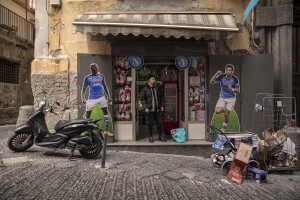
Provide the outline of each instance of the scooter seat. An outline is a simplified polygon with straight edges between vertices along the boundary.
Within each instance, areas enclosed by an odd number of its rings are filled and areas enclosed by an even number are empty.
[[[88,124],[89,121],[93,121],[90,119],[76,119],[72,121],[62,120],[61,120],[56,124],[55,129],[55,131],[57,131],[67,126],[75,124]]]

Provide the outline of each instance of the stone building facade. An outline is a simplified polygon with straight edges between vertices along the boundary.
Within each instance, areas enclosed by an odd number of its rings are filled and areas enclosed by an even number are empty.
[[[124,13],[130,13],[140,12],[149,13],[178,12],[182,13],[186,12],[193,13],[232,13],[239,30],[223,37],[207,39],[208,56],[217,55],[229,56],[234,55],[240,56],[247,55],[251,55],[270,54],[274,56],[272,60],[274,79],[274,93],[282,93],[288,96],[292,95],[292,52],[291,42],[292,30],[292,16],[288,13],[293,12],[293,0],[262,0],[255,6],[253,14],[251,11],[246,20],[246,24],[242,25],[243,19],[243,15],[249,4],[250,0],[226,0],[222,1],[216,0],[176,0],[172,1],[166,0],[156,0],[152,1],[142,0],[69,0],[61,0],[59,5],[51,4],[51,1],[36,1],[36,25],[35,58],[31,65],[31,79],[33,95],[35,99],[40,98],[44,89],[48,91],[48,95],[50,102],[57,100],[61,102],[61,113],[57,116],[48,116],[49,126],[51,130],[59,119],[73,119],[78,117],[78,90],[77,86],[78,68],[78,54],[100,55],[107,56],[112,55],[112,42],[108,39],[109,35],[101,39],[97,39],[98,35],[75,33],[73,31],[74,27],[73,22],[80,14],[91,12]],[[264,16],[271,16],[272,13],[272,18]],[[48,2],[47,6],[44,2]]]
[[[31,63],[34,58],[34,11],[30,9],[25,0],[11,0],[7,1],[1,0],[0,5],[1,12],[0,13],[0,79],[0,125],[16,123],[19,111],[19,107],[23,105],[33,105],[33,96],[32,94],[30,77],[31,73]]]

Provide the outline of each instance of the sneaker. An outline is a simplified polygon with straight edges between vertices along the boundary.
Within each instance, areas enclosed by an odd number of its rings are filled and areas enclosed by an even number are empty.
[[[221,130],[224,134],[225,133],[225,129],[222,128]]]

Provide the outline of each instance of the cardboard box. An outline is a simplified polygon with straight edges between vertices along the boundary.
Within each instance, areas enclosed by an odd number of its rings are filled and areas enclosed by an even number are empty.
[[[268,172],[266,171],[255,168],[248,168],[247,171],[247,178],[248,178],[255,182],[260,183],[266,183],[267,181],[267,176]]]
[[[228,175],[228,179],[232,180],[240,184],[241,184],[242,181],[243,171],[245,167],[245,165],[240,164],[234,161],[232,164]]]
[[[265,140],[269,140],[275,133],[273,128],[268,128],[268,129],[263,132],[262,131],[262,135],[264,139]]]
[[[287,140],[287,136],[286,138],[284,130],[280,130],[274,134],[274,138],[276,138],[278,144],[282,144],[283,142]]]
[[[259,148],[257,153],[256,156],[256,160],[260,161],[264,161],[268,158],[267,157],[269,150],[269,145],[266,141],[265,143],[265,140],[262,140],[258,137],[257,136],[258,141],[259,145],[258,143]]]
[[[234,158],[234,161],[243,165],[247,165],[249,161],[253,148],[252,146],[246,144],[241,142],[237,151]]]
[[[269,151],[270,151],[279,145],[278,141],[277,143],[277,137],[276,139],[273,135],[272,137],[266,140],[264,140],[268,143],[269,147]]]

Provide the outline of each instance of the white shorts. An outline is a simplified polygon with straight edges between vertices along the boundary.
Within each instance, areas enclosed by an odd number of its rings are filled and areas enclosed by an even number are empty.
[[[91,111],[95,108],[98,103],[99,103],[100,108],[103,108],[108,107],[108,103],[105,97],[103,97],[105,96],[101,97],[97,99],[89,99],[86,104],[86,111]]]
[[[225,99],[220,97],[216,105],[216,107],[221,107],[225,108],[230,111],[234,108],[236,100],[236,98]]]

